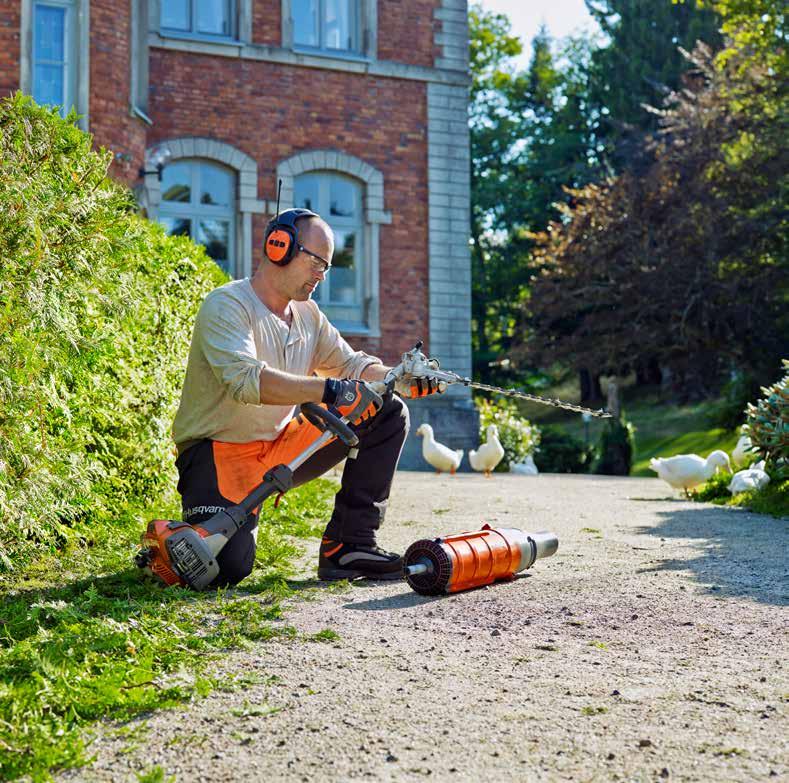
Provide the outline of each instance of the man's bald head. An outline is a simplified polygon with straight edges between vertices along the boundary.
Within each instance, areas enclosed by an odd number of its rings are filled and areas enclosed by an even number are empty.
[[[312,250],[314,244],[323,246],[328,242],[331,248],[331,252],[326,257],[330,257],[333,252],[334,246],[334,236],[331,228],[320,216],[307,216],[298,218],[295,222],[298,232],[300,243]]]

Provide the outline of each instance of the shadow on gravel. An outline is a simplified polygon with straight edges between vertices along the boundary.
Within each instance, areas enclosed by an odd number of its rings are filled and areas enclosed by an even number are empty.
[[[377,611],[399,609],[403,609],[428,604],[440,600],[446,596],[423,596],[410,590],[395,596],[390,596],[345,604],[344,608],[353,610],[364,611]]]
[[[645,571],[692,571],[699,584],[706,586],[709,593],[724,596],[746,597],[765,603],[783,606],[789,604],[789,581],[787,577],[789,554],[789,525],[786,520],[730,509],[702,507],[695,509],[659,512],[660,522],[654,526],[635,528],[635,532],[665,538],[690,539],[689,546],[698,554],[680,559],[668,559]]]

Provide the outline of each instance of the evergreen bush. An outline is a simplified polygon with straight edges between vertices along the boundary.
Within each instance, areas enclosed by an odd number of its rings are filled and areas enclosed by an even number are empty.
[[[594,473],[604,475],[618,475],[627,476],[630,472],[635,451],[634,426],[626,420],[623,413],[616,417],[608,419],[602,431],[598,448],[598,458],[594,467]]]
[[[138,217],[129,191],[106,177],[112,153],[92,150],[92,138],[74,126],[75,115],[65,119],[20,94],[0,101],[0,418],[0,567],[10,568],[40,549],[56,547],[91,527],[109,524],[124,506],[150,502],[174,479],[168,432],[181,381],[193,318],[203,294],[226,279],[200,247],[182,238],[167,238],[160,228]]]
[[[782,361],[785,374],[783,378],[771,387],[762,389],[763,396],[755,405],[749,404],[746,410],[747,419],[743,431],[750,437],[755,451],[775,465],[783,467],[789,463],[789,360]]]
[[[586,445],[557,425],[544,425],[541,430],[541,441],[535,456],[535,463],[540,471],[544,473],[585,473],[589,472],[594,453],[593,447]]]
[[[499,438],[505,453],[495,472],[508,472],[511,463],[522,462],[528,455],[533,455],[540,442],[540,430],[521,415],[515,401],[502,398],[492,401],[480,398],[476,400],[480,416],[480,443],[485,443],[487,438],[486,427],[493,423],[498,427]]]

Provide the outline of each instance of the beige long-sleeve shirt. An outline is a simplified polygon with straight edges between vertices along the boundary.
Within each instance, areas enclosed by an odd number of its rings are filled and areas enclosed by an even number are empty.
[[[367,366],[381,362],[378,358],[352,349],[313,301],[291,302],[292,322],[290,327],[266,307],[257,296],[248,278],[231,282],[209,293],[200,308],[196,319],[180,403],[173,425],[173,437],[180,454],[193,443],[204,438],[236,443],[276,439],[293,417],[295,406],[266,405],[260,404],[260,371],[267,366],[297,375],[343,378],[359,378]]]

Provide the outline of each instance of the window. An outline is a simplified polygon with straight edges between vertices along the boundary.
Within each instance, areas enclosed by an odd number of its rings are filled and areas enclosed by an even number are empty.
[[[338,51],[359,52],[359,33],[360,21],[359,0],[292,0],[293,39],[295,47]]]
[[[161,31],[212,37],[231,37],[233,33],[231,0],[161,0],[160,13],[160,25]]]
[[[316,211],[328,222],[334,232],[335,248],[331,271],[316,290],[315,299],[330,319],[341,329],[360,325],[365,319],[365,301],[363,263],[364,231],[362,209],[362,188],[355,180],[334,174],[310,172],[296,177],[294,184],[295,205]]]
[[[61,106],[61,113],[64,117],[76,103],[77,53],[75,8],[73,3],[66,0],[52,0],[48,2],[35,2],[33,8],[33,22],[32,95],[40,105]]]
[[[159,219],[170,235],[186,235],[204,246],[208,254],[223,269],[231,275],[235,275],[235,178],[233,173],[223,167],[200,160],[180,160],[165,167],[162,173]]]

